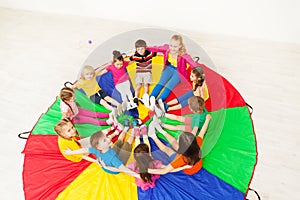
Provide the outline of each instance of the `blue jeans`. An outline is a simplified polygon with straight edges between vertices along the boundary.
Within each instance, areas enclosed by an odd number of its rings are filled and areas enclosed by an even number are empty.
[[[152,91],[151,96],[157,97],[163,88],[165,86],[164,90],[157,99],[162,99],[164,102],[170,93],[180,81],[179,75],[178,74],[177,67],[171,66],[173,65],[169,65],[167,66],[166,66],[162,73],[159,81],[156,85]]]
[[[177,98],[178,103],[181,104],[182,108],[186,106],[187,104],[188,106],[188,99],[193,96],[194,96],[193,92],[194,91],[190,90],[181,96]]]

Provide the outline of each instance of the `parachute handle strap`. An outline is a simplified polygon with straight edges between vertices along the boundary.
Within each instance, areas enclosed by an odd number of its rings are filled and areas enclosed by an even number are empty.
[[[253,191],[256,195],[258,199],[258,200],[262,200],[261,199],[259,195],[258,192],[253,189],[249,188],[249,191]],[[248,198],[245,200],[250,200]]]
[[[66,81],[64,84],[65,88],[66,87],[72,88],[70,87],[69,86],[68,84],[70,84],[72,87],[73,85],[74,84],[69,81]]]
[[[20,139],[28,139],[28,135],[30,134],[30,131],[26,131],[26,132],[19,133],[18,136]]]
[[[253,107],[246,102],[246,104],[250,110],[250,115],[252,115],[253,111]]]
[[[196,56],[192,58],[195,60],[193,61],[197,62],[201,59],[200,58],[199,56]]]

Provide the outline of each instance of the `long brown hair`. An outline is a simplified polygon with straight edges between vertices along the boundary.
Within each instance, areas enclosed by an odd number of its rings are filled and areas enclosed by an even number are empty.
[[[63,87],[60,91],[60,97],[63,102],[67,105],[68,105],[68,106],[74,115],[74,112],[72,108],[66,101],[68,101],[75,95],[74,90],[68,87]]]
[[[134,157],[136,161],[136,169],[139,170],[141,179],[145,182],[151,183],[152,181],[151,177],[153,175],[148,173],[148,168],[151,166],[153,159],[150,155],[149,152],[150,152],[149,147],[147,144],[141,143],[134,149]]]
[[[192,133],[188,132],[183,132],[179,137],[179,141],[178,143],[179,147],[177,151],[178,153],[183,155],[187,165],[193,165],[200,161],[202,154],[200,147],[198,145],[197,141],[195,137]]]
[[[191,73],[195,74],[196,78],[199,79],[200,77],[200,80],[197,80],[197,82],[194,87],[193,89],[195,92],[197,88],[202,86],[205,80],[205,76],[203,68],[199,66],[194,67],[191,71]]]

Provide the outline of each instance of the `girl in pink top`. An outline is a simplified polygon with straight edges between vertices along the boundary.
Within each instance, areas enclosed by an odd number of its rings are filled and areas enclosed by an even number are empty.
[[[165,167],[160,160],[155,160],[151,155],[150,147],[151,147],[148,139],[148,135],[153,137],[154,135],[156,136],[154,124],[153,122],[152,125],[149,125],[149,129],[147,132],[147,128],[144,124],[140,127],[134,127],[133,129],[135,137],[135,143],[139,143],[134,150],[134,154],[135,162],[128,164],[128,168],[140,174],[140,178],[135,178],[136,185],[142,189],[146,190],[150,188],[154,188],[156,180],[159,179],[160,175],[151,173],[153,174],[148,173],[148,170],[152,169],[159,169]],[[176,154],[171,148],[165,145],[157,137],[155,141],[161,151],[165,153],[168,157],[167,163],[171,161],[175,158]],[[177,168],[171,172],[177,172],[183,168]],[[144,143],[140,143],[140,136],[144,137],[142,138]],[[141,135],[140,134],[141,131]]]
[[[136,161],[137,162],[129,163],[128,168],[140,174],[140,178],[135,178],[136,185],[141,188],[141,189],[146,190],[150,188],[154,188],[155,184],[155,181],[161,176],[157,174],[149,174],[148,172],[148,168],[158,169],[162,167],[162,165],[161,161],[153,159],[150,154],[150,150],[148,145],[144,143],[140,143],[134,150],[134,157]]]
[[[152,52],[160,52],[164,54],[164,64],[165,66],[163,70],[159,81],[151,92],[150,96],[154,96],[156,99],[160,99],[164,102],[176,85],[182,82],[189,80],[189,75],[187,70],[187,66],[194,67],[196,64],[190,56],[186,51],[185,46],[183,42],[182,36],[178,35],[173,35],[170,40],[170,43],[162,46],[158,46],[148,47],[147,49]],[[158,97],[159,93],[161,95]]]
[[[112,124],[113,122],[117,121],[115,118],[115,111],[114,111],[109,114],[107,113],[95,112],[81,108],[78,108],[75,101],[75,95],[74,90],[68,87],[65,87],[61,89],[60,94],[61,103],[60,101],[60,107],[62,114],[62,119],[67,118],[71,119],[73,123],[78,124],[87,123],[96,125],[100,126]],[[109,118],[106,120],[100,120],[96,118]]]
[[[121,96],[123,102],[127,102],[133,100],[133,96],[131,90],[130,84],[129,77],[126,71],[126,67],[127,67],[129,63],[128,61],[124,61],[124,59],[122,55],[119,51],[114,50],[113,53],[113,59],[112,64],[108,66],[99,73],[102,74],[103,74],[111,70],[114,81],[115,88],[120,92]]]

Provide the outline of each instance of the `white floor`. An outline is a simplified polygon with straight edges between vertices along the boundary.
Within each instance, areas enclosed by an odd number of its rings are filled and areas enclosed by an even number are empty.
[[[72,16],[64,16],[0,8],[0,77],[2,84],[0,88],[0,123],[2,138],[0,148],[1,153],[0,158],[1,162],[0,169],[1,176],[0,191],[0,199],[24,199],[22,187],[22,171],[23,157],[21,153],[26,141],[17,138],[17,134],[23,131],[31,130],[39,117],[53,102],[64,82],[68,80],[73,81],[77,78],[79,70],[82,64],[92,51],[105,41],[114,36],[124,32],[147,27],[148,26]],[[300,99],[299,91],[300,81],[300,45],[291,44],[215,35],[210,35],[191,31],[174,29],[198,43],[206,52],[214,62],[217,71],[230,81],[238,90],[247,102],[254,107],[253,119],[258,143],[258,162],[252,182],[250,187],[256,189],[263,199],[295,199],[300,196],[298,184],[300,177],[300,161],[299,157],[300,131],[299,125]],[[88,40],[92,40],[92,44],[88,44]]]

